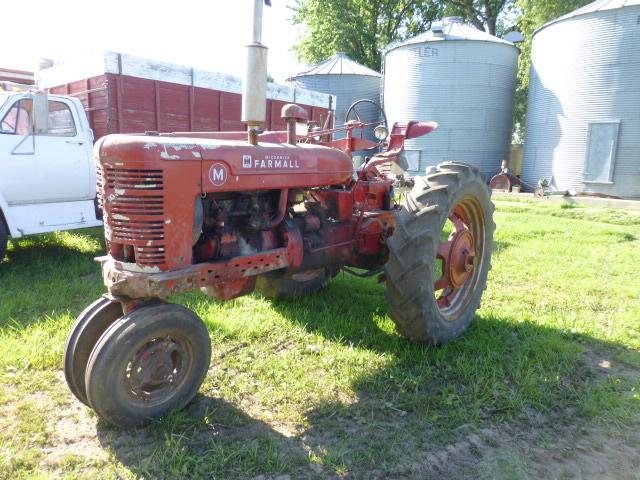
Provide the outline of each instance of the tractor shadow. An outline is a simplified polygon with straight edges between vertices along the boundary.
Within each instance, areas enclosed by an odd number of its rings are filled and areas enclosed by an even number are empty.
[[[348,318],[326,321],[326,312],[317,310],[318,304],[309,296],[303,308],[313,313],[303,319],[289,317],[295,322],[333,342],[383,352],[388,360],[384,366],[354,377],[350,385],[358,398],[349,402],[334,400],[315,403],[305,414],[306,425],[277,426],[250,416],[244,408],[226,399],[199,395],[187,408],[149,426],[132,432],[118,429],[98,421],[97,434],[102,447],[140,478],[251,478],[272,479],[284,474],[297,478],[477,478],[489,462],[505,451],[521,460],[535,446],[541,466],[553,452],[552,447],[538,447],[551,441],[570,446],[574,437],[610,414],[597,412],[600,400],[606,405],[609,399],[594,397],[593,412],[585,412],[583,399],[605,384],[605,396],[621,394],[612,378],[623,383],[637,381],[640,364],[640,353],[584,335],[491,316],[478,317],[468,332],[456,341],[438,348],[413,344],[378,327],[376,318],[383,314],[381,298],[369,298],[370,287],[363,292],[357,286],[348,293],[352,303],[358,303],[360,308],[347,312]],[[344,290],[339,284],[325,293],[336,303],[344,301],[337,292]],[[300,309],[282,302],[276,306],[283,314]]]
[[[260,475],[269,475],[269,479],[285,472],[296,472],[296,478],[327,478],[325,474],[318,475],[318,470],[327,474],[321,467],[317,470],[309,469],[308,454],[297,437],[283,435],[266,423],[251,417],[240,409],[225,400],[199,394],[183,411],[175,412],[147,427],[129,430],[114,427],[99,419],[97,425],[97,434],[100,445],[135,474],[136,478],[250,478]]]
[[[420,465],[405,478],[477,478],[479,465],[499,448],[511,451],[520,439],[519,456],[530,447],[552,438],[570,445],[581,427],[589,428],[626,410],[622,423],[640,421],[640,410],[624,400],[626,391],[632,391],[640,375],[640,352],[616,343],[603,341],[590,336],[487,314],[478,315],[468,331],[455,341],[439,347],[413,344],[399,336],[384,318],[386,314],[384,287],[371,280],[337,278],[326,290],[308,298],[274,302],[273,306],[286,318],[313,333],[350,348],[371,349],[387,358],[384,367],[354,377],[350,386],[357,395],[357,402],[330,401],[317,405],[305,414],[309,424],[304,434],[305,446],[339,471],[355,472],[353,478],[404,478],[404,463]],[[487,438],[485,442],[469,442],[480,430]],[[460,464],[449,471],[443,463],[445,457]]]
[[[347,349],[370,350],[386,360],[376,367],[363,369],[348,380],[356,398],[316,401],[304,412],[305,424],[280,424],[249,416],[252,407],[224,398],[201,395],[184,411],[175,413],[149,427],[132,433],[98,422],[98,434],[101,445],[138,476],[145,478],[250,478],[273,479],[282,474],[295,478],[479,478],[524,478],[530,470],[536,479],[562,477],[553,470],[544,470],[557,448],[575,452],[575,439],[618,415],[614,403],[633,413],[625,421],[638,421],[640,412],[624,403],[624,392],[636,382],[640,371],[640,352],[582,334],[481,313],[467,332],[454,342],[440,347],[411,344],[401,337],[387,324],[383,285],[367,280],[337,277],[326,290],[303,299],[273,302],[273,307],[290,322]],[[637,461],[623,453],[615,460],[630,465]]]

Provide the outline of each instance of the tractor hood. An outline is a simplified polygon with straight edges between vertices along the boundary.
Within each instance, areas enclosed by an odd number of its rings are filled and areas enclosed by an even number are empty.
[[[161,170],[171,173],[168,180],[173,176],[185,174],[195,162],[199,165],[201,192],[280,189],[285,188],[306,188],[346,184],[353,175],[352,159],[342,151],[329,147],[307,144],[290,145],[285,143],[263,142],[253,145],[245,141],[202,138],[151,136],[109,135],[100,142],[98,150],[101,164],[113,167]]]

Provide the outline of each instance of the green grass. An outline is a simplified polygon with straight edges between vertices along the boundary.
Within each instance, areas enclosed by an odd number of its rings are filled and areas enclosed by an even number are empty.
[[[211,369],[195,402],[184,411],[174,413],[145,429],[129,432],[104,424],[69,394],[61,374],[64,341],[75,316],[103,292],[98,265],[91,260],[105,250],[99,229],[32,237],[11,243],[0,273],[0,477],[136,478],[249,478],[260,475],[290,474],[294,478],[320,478],[347,473],[357,478],[393,477],[424,460],[425,455],[464,441],[472,431],[528,431],[529,443],[543,449],[550,436],[549,425],[605,429],[612,436],[637,428],[640,418],[640,216],[632,213],[520,201],[497,201],[495,250],[489,284],[475,322],[459,340],[439,348],[410,344],[397,334],[386,312],[383,284],[340,274],[326,290],[305,299],[275,302],[253,295],[222,304],[195,291],[171,299],[195,309],[208,326],[213,346]],[[526,453],[498,448],[490,460],[460,466],[452,475],[473,478],[524,478],[529,474]]]

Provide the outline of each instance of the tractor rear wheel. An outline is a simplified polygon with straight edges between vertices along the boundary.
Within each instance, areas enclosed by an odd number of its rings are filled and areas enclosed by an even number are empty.
[[[72,328],[66,343],[64,354],[64,375],[71,392],[84,404],[89,405],[86,394],[85,385],[85,376],[87,365],[91,352],[101,336],[123,313],[122,305],[118,302],[101,297],[88,306],[77,318]]]
[[[89,403],[99,416],[113,424],[124,427],[133,427],[142,425],[173,410],[183,408],[193,399],[205,377],[209,366],[211,351],[210,341],[206,327],[200,318],[192,311],[179,305],[163,303],[141,307],[125,315],[105,332],[91,353],[86,374],[86,390]]]
[[[407,194],[405,208],[398,214],[396,231],[388,241],[390,259],[385,266],[387,282],[387,296],[390,306],[389,312],[400,333],[413,341],[442,344],[454,339],[467,329],[474,317],[486,285],[493,246],[493,234],[495,227],[493,220],[494,207],[490,199],[490,192],[477,169],[461,163],[446,162],[433,169],[424,177],[416,177],[414,188]]]
[[[311,294],[325,287],[328,283],[330,276],[325,268],[321,268],[287,276],[279,277],[259,276],[256,282],[256,289],[260,291],[265,297],[272,298],[292,298],[304,296]]]

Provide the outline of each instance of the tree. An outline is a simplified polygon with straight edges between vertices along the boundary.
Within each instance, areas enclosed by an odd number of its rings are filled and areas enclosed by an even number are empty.
[[[292,20],[296,24],[306,26],[307,31],[293,48],[300,59],[311,64],[323,61],[339,51],[343,51],[355,60],[376,70],[380,69],[382,49],[391,42],[412,37],[427,30],[432,20],[446,16],[459,16],[479,29],[484,30],[493,35],[499,30],[499,18],[502,13],[513,5],[516,0],[296,0],[295,5],[291,7],[294,12]]]
[[[379,71],[382,49],[391,42],[412,37],[427,30],[432,20],[446,16],[459,16],[472,25],[493,35],[500,35],[513,28],[518,28],[527,38],[521,47],[516,96],[514,136],[519,139],[524,139],[526,109],[531,61],[531,41],[534,32],[544,24],[590,2],[592,0],[297,0],[292,8],[294,12],[293,23],[307,26],[307,31],[294,47],[300,59],[310,64],[321,62],[341,50],[357,61]]]
[[[427,30],[432,19],[436,18],[441,11],[439,3],[428,0],[296,0],[296,4],[290,8],[295,12],[292,19],[295,24],[307,26],[307,31],[295,46],[294,50],[302,60],[310,64],[318,63],[341,51],[346,53],[355,60],[375,70],[380,71],[382,49],[393,41],[409,38]]]
[[[545,24],[559,17],[591,2],[591,0],[516,0],[515,6],[518,10],[516,23],[518,28],[525,36],[526,40],[520,45],[521,51],[518,72],[518,84],[516,93],[514,136],[523,141],[526,131],[526,112],[529,87],[531,63],[531,46],[534,32]]]
[[[445,14],[464,17],[463,18],[480,30],[484,30],[492,35],[496,36],[499,16],[509,7],[514,4],[514,0],[440,0]]]

